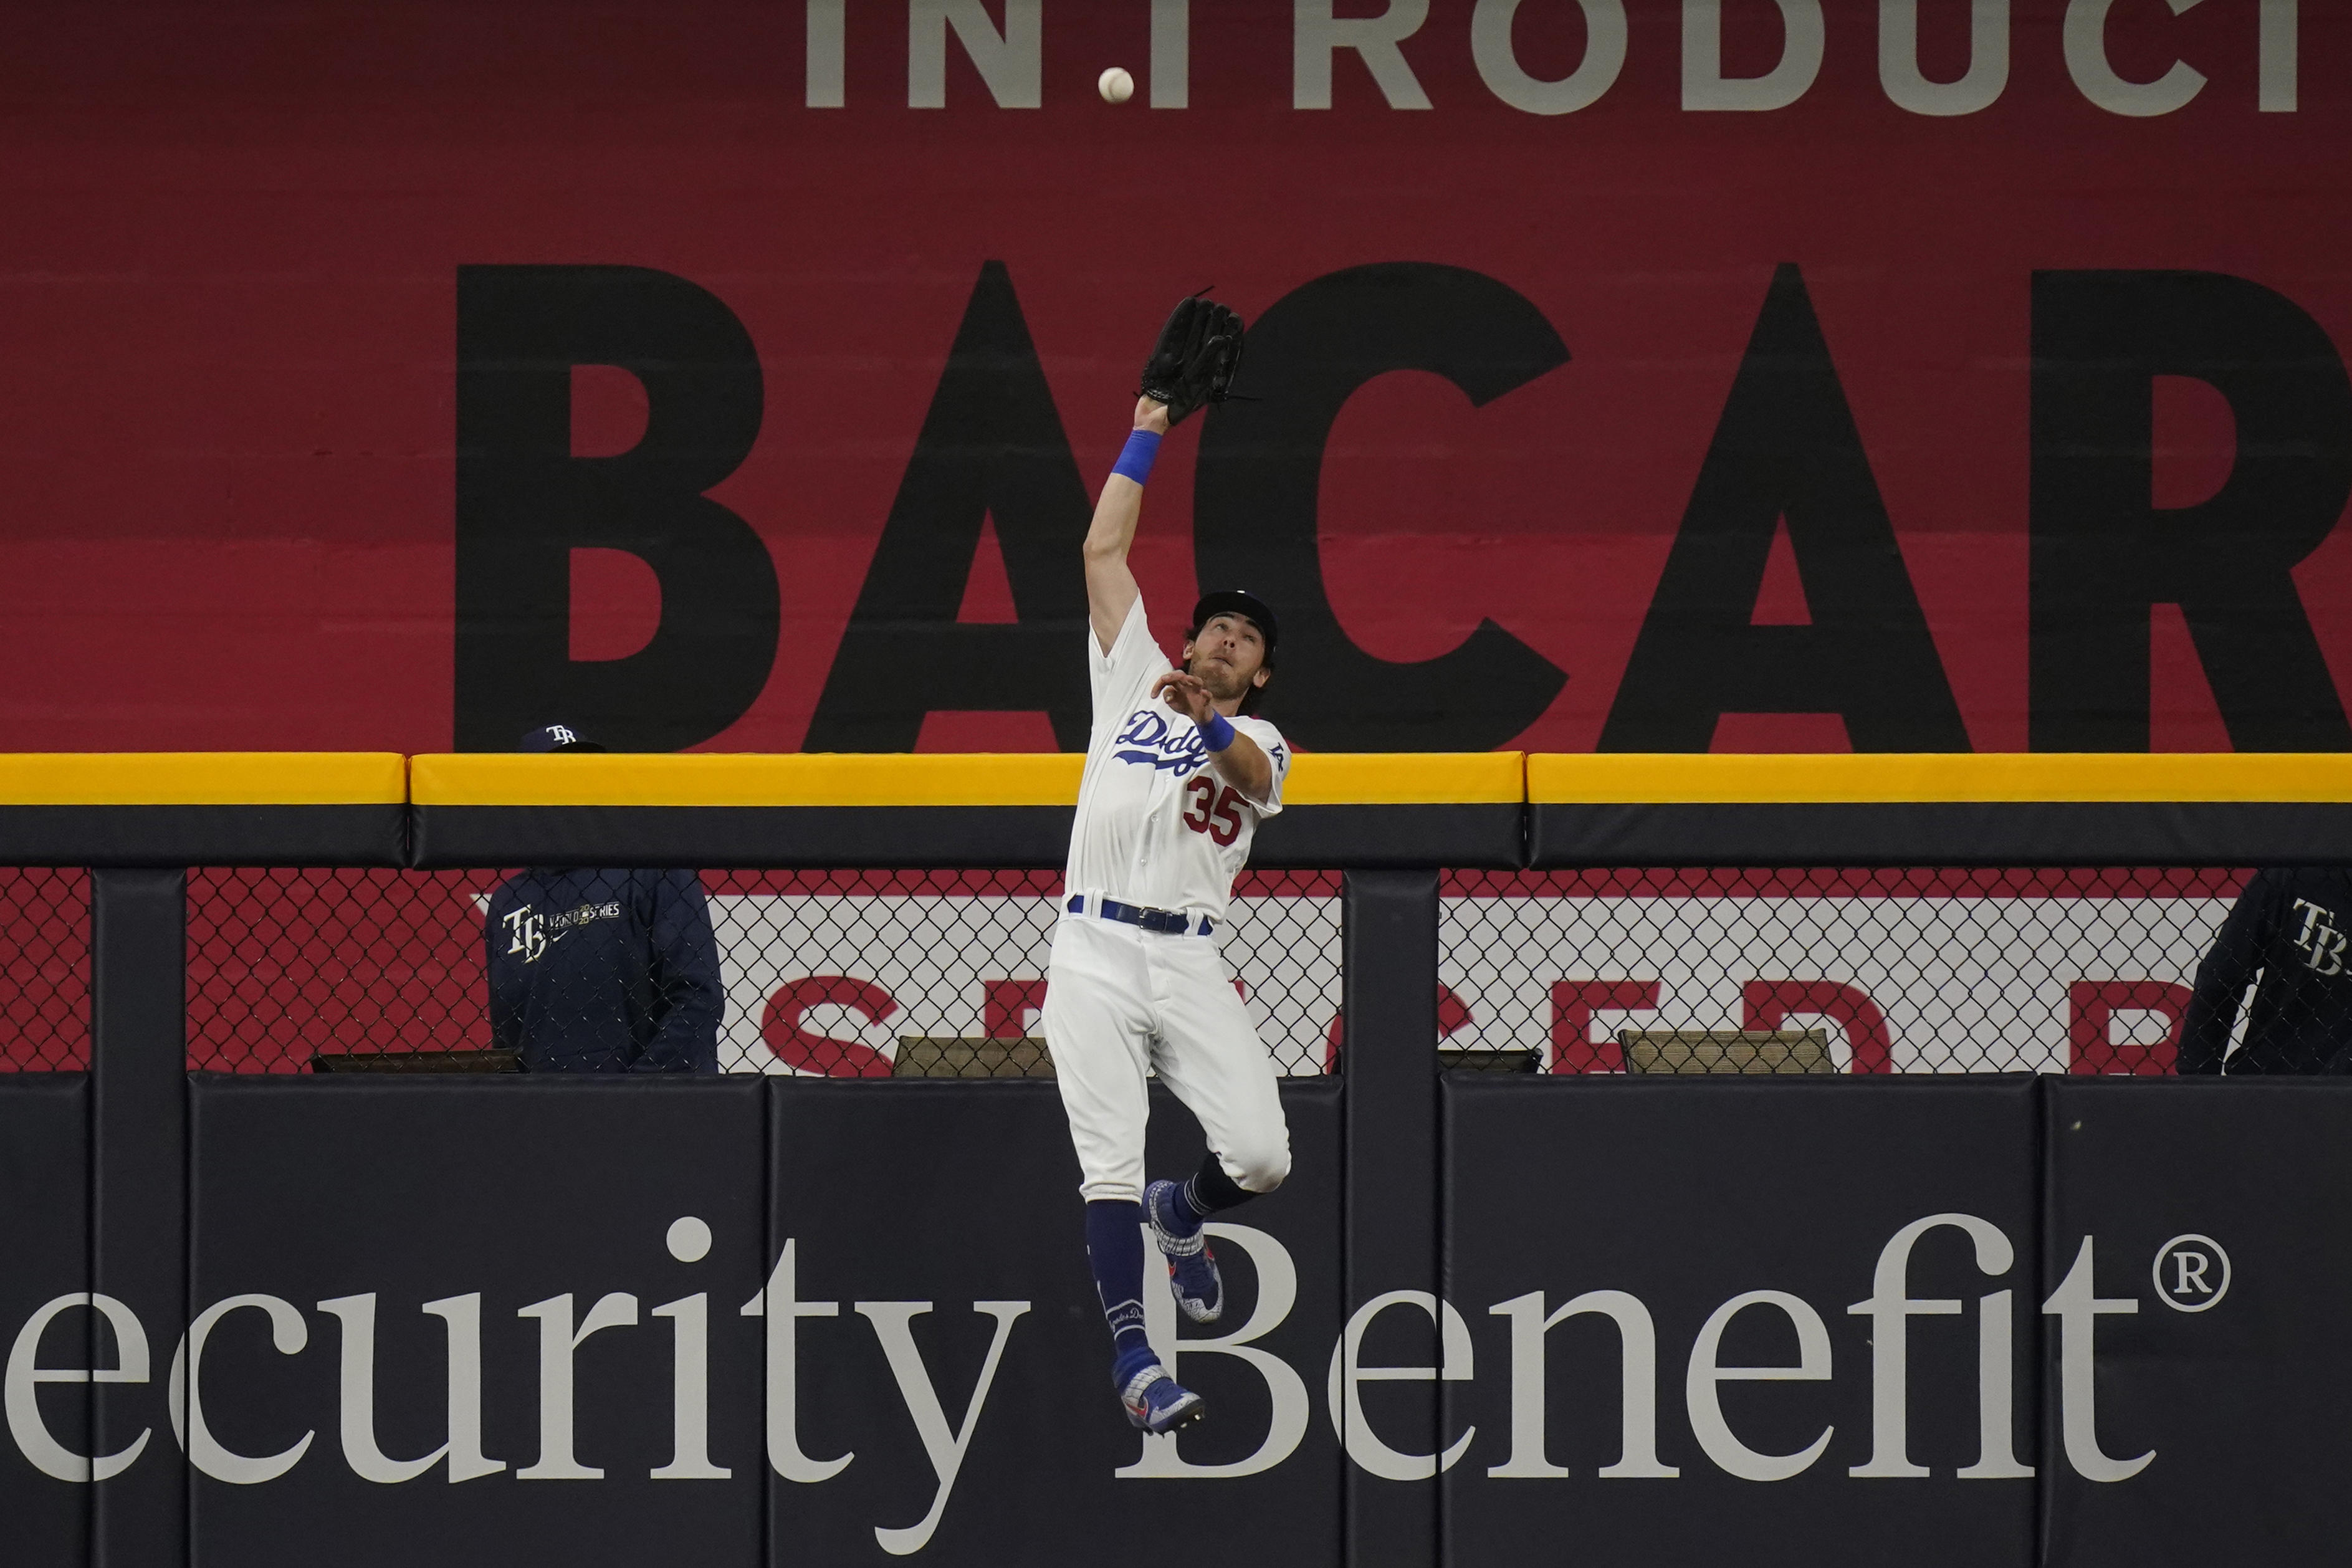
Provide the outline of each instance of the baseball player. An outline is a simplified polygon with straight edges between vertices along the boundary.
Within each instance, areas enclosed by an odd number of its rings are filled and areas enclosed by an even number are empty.
[[[1088,1255],[1114,1342],[1113,1384],[1134,1426],[1165,1434],[1200,1416],[1203,1401],[1170,1377],[1145,1336],[1143,1225],[1151,1226],[1180,1310],[1195,1321],[1213,1321],[1223,1310],[1221,1278],[1201,1229],[1208,1216],[1278,1186],[1289,1170],[1288,1137],[1271,1063],[1236,993],[1214,937],[1259,819],[1278,813],[1290,752],[1274,724],[1247,715],[1268,681],[1278,632],[1273,612],[1246,592],[1211,593],[1195,606],[1180,671],[1153,642],[1128,556],[1160,437],[1203,402],[1222,400],[1241,355],[1242,324],[1233,311],[1193,296],[1177,306],[1147,363],[1131,436],[1100,497],[1083,551],[1090,614],[1093,721],[1049,969],[1044,1024],[1081,1171]],[[1208,1138],[1209,1154],[1189,1180],[1144,1182],[1148,1068],[1193,1111]]]

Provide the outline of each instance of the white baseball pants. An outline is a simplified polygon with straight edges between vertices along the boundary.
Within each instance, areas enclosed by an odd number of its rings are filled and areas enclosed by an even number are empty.
[[[1148,1067],[1196,1116],[1225,1173],[1245,1192],[1270,1192],[1287,1176],[1290,1162],[1287,1131],[1272,1066],[1212,937],[1155,933],[1087,914],[1064,914],[1055,932],[1042,1019],[1082,1173],[1081,1194],[1087,1200],[1139,1200],[1144,1186]]]

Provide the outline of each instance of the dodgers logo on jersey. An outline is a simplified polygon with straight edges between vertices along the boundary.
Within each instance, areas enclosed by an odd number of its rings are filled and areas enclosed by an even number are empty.
[[[1169,717],[1147,708],[1134,711],[1115,741],[1114,757],[1120,762],[1171,772],[1181,780],[1206,764],[1208,754],[1205,742],[1197,726],[1187,720],[1172,724]]]

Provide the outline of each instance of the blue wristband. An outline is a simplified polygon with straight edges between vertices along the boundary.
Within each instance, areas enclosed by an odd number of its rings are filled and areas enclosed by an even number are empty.
[[[1221,752],[1232,744],[1236,735],[1234,728],[1223,714],[1213,710],[1209,720],[1199,728],[1207,748],[1211,752]]]
[[[1161,439],[1160,433],[1138,429],[1131,433],[1113,469],[1114,474],[1128,478],[1140,486],[1148,482]]]

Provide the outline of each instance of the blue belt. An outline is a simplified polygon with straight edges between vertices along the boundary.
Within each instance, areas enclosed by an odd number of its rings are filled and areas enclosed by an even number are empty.
[[[1210,917],[1201,916],[1196,933],[1191,917],[1181,912],[1124,904],[1106,898],[1097,900],[1095,912],[1102,919],[1138,926],[1144,930],[1162,934],[1213,934],[1213,923]],[[1086,899],[1080,895],[1070,897],[1066,907],[1070,913],[1086,913]]]

